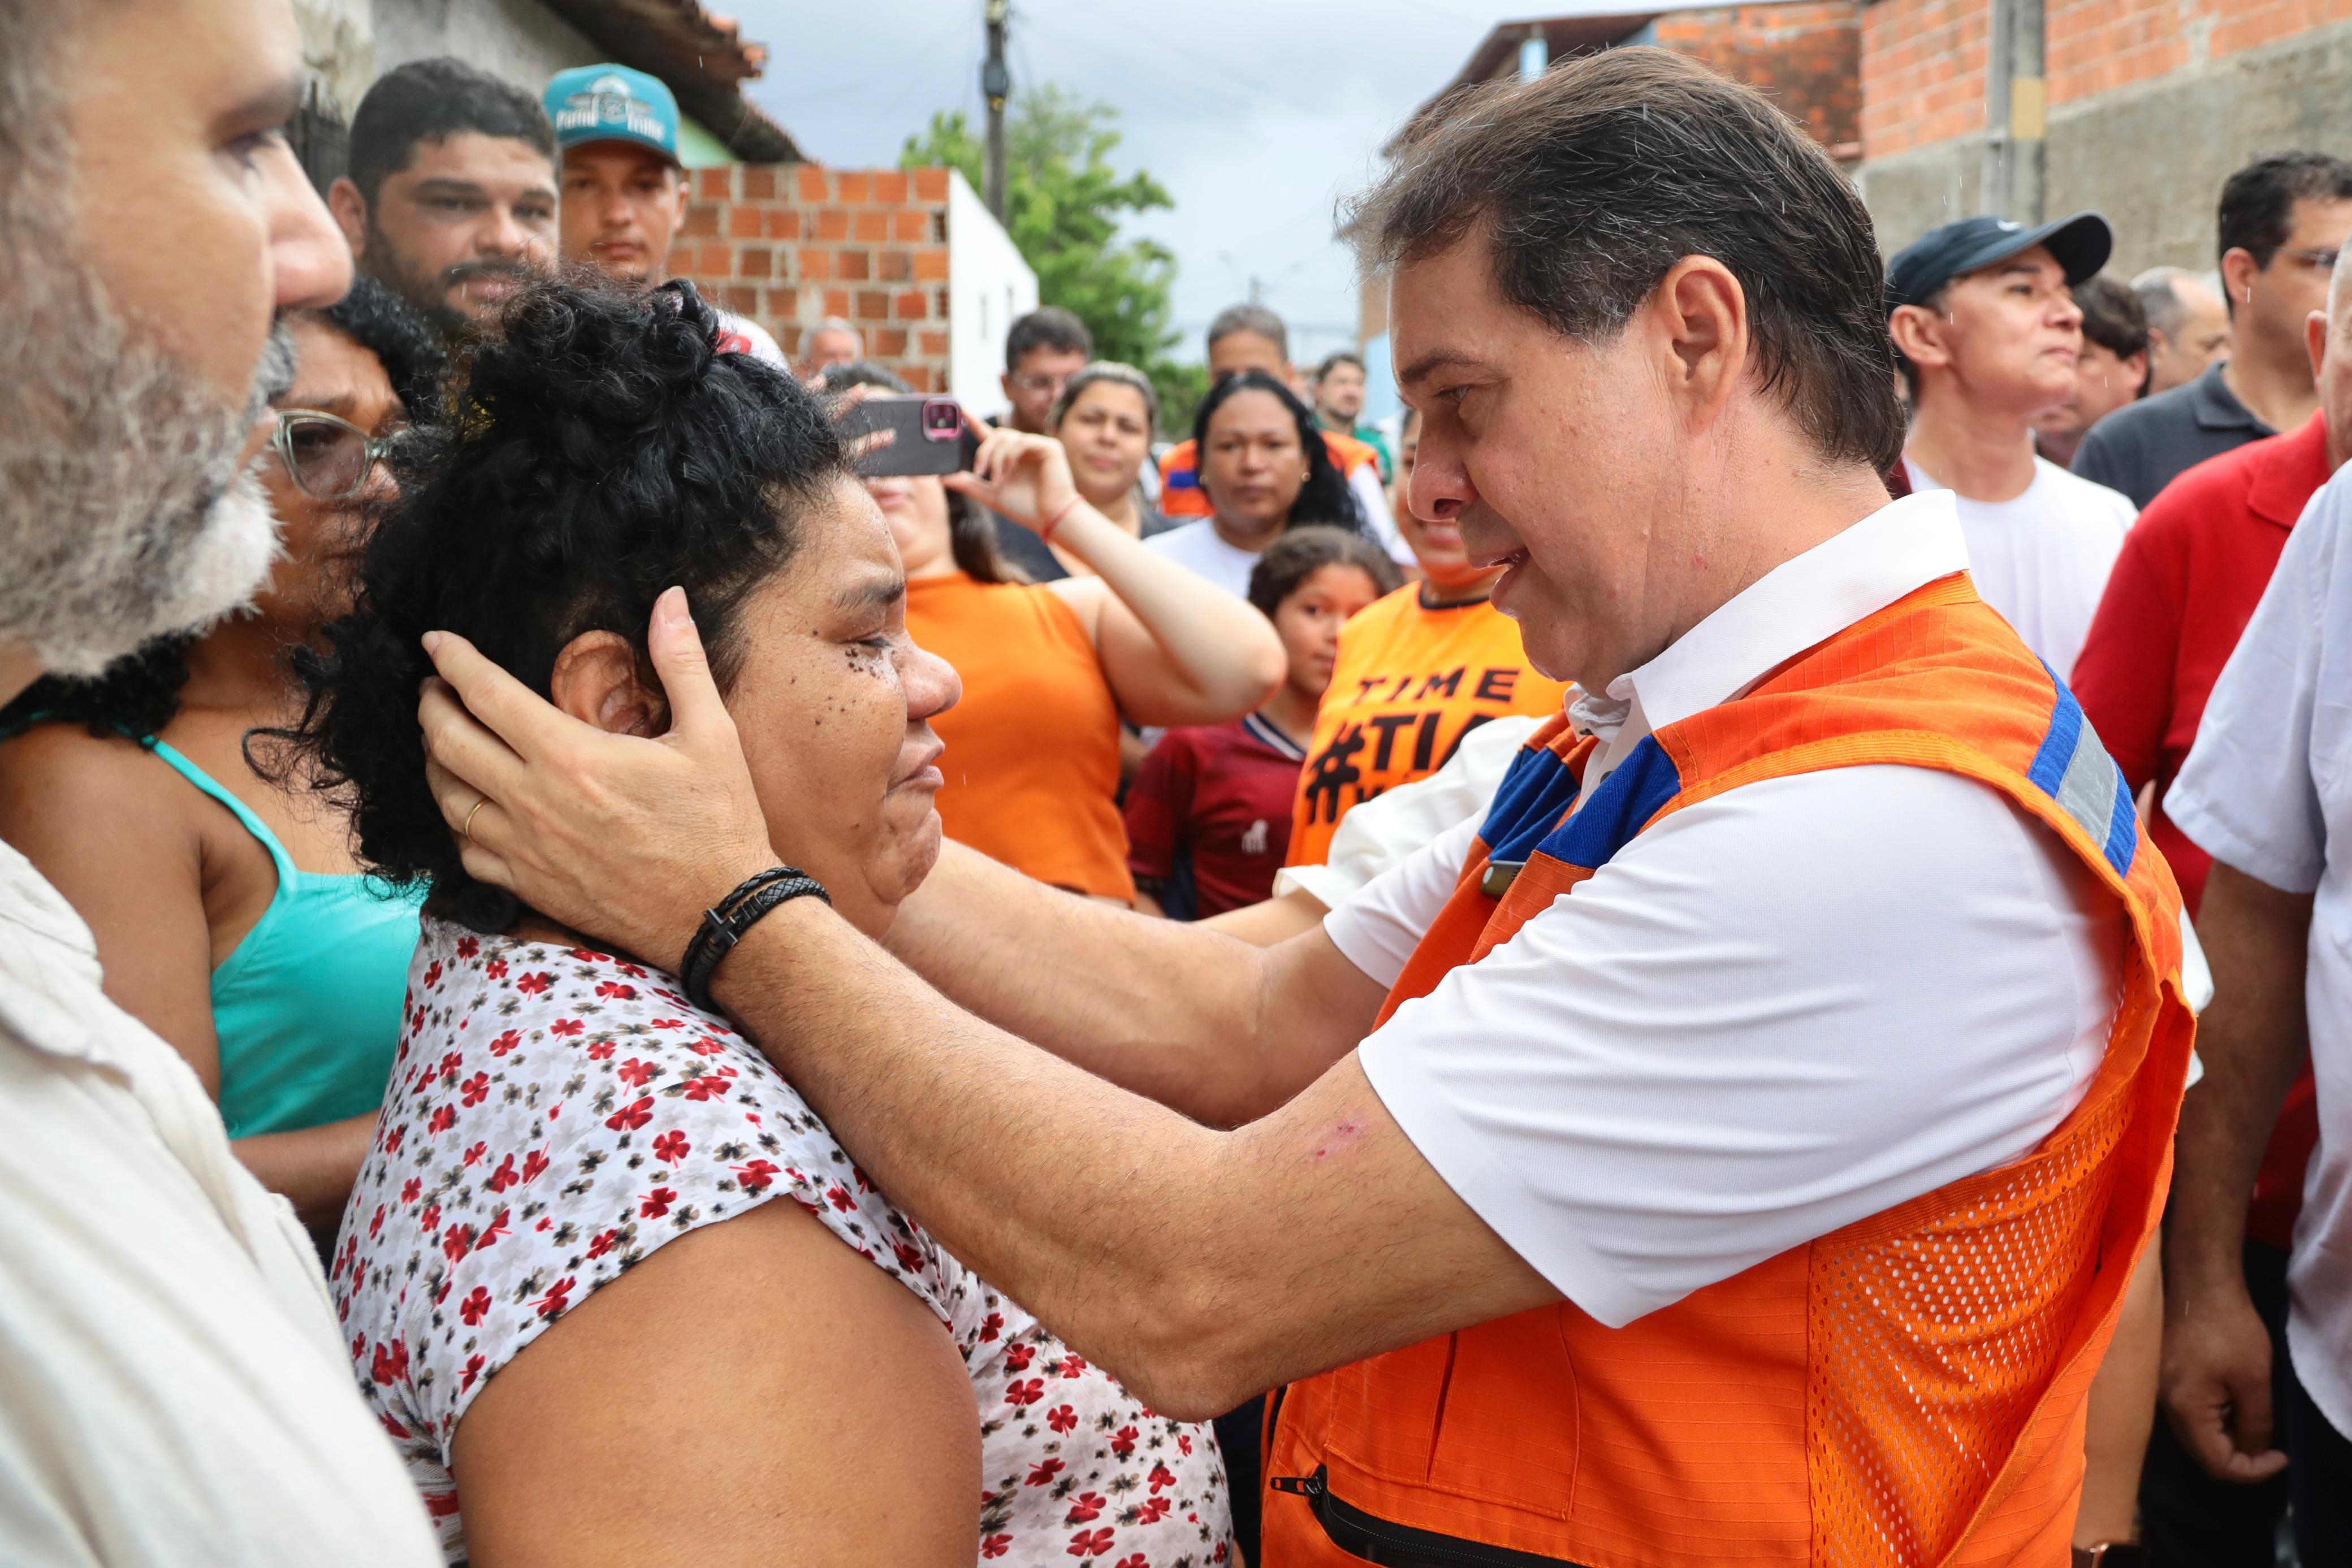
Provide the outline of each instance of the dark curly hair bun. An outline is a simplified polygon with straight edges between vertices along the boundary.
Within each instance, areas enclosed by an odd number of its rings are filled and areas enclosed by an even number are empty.
[[[586,631],[613,631],[641,651],[654,600],[671,584],[684,586],[722,689],[740,666],[740,612],[750,592],[793,559],[805,515],[849,475],[841,442],[818,402],[781,369],[718,347],[719,319],[688,283],[672,283],[648,295],[572,280],[534,284],[509,301],[499,332],[477,347],[447,395],[447,422],[412,430],[393,458],[401,492],[364,550],[352,612],[325,628],[326,650],[297,661],[310,705],[293,737],[324,787],[349,799],[362,861],[394,884],[432,883],[436,909],[483,930],[503,930],[516,913],[511,899],[470,879],[426,786],[415,708],[418,684],[431,672],[419,641],[427,630],[455,631],[542,695],[560,650]]]

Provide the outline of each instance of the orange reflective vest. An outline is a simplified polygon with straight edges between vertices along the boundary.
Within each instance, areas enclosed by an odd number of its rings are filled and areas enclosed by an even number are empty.
[[[1354,1563],[1683,1568],[1691,1564],[2064,1564],[2082,1481],[2084,1399],[2131,1272],[2159,1216],[2194,1023],[2180,998],[2179,899],[2168,870],[2140,831],[2129,791],[2066,688],[1980,601],[1965,574],[1939,579],[1781,666],[1749,693],[1650,736],[1569,816],[1592,743],[1548,726],[1507,775],[1452,899],[1398,978],[1381,1019],[1461,964],[1475,962],[1664,815],[1752,781],[1833,767],[1891,763],[1952,769],[1996,788],[2054,831],[2128,909],[2131,937],[2108,1046],[2082,1103],[2032,1153],[1801,1245],[1613,1331],[1566,1301],[1434,1339],[1292,1385],[1273,1402],[1263,1559],[1270,1568]],[[1889,1054],[1935,1049],[1934,1040],[1886,1040]]]

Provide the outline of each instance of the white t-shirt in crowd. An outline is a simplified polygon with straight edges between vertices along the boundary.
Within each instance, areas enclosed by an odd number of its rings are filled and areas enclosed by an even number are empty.
[[[1367,527],[1391,557],[1403,567],[1414,567],[1418,563],[1397,527],[1376,465],[1367,461],[1348,476],[1349,485],[1361,510]]]
[[[1359,1056],[1376,1092],[1420,1152],[1477,1214],[1568,1297],[1606,1324],[1622,1325],[1813,1238],[2030,1151],[2077,1104],[2100,1061],[2118,996],[2125,912],[2055,834],[1990,787],[1942,770],[1879,766],[1834,768],[1748,785],[1673,814],[1476,965],[1459,967],[1363,1042]],[[1580,706],[1606,742],[1591,767],[1586,795],[1650,732],[1735,697],[1780,663],[1968,560],[1950,496],[1933,492],[1902,499],[1762,578],[1648,664]],[[1328,915],[1326,932],[1366,975],[1389,985],[1453,892],[1478,819],[1447,831]]]
[[[2137,514],[2128,497],[2036,456],[2033,480],[2022,494],[2007,502],[1987,503],[1953,496],[1971,572],[1980,596],[2011,623],[2029,647],[2063,679],[2069,679],[2126,533]],[[1947,489],[1906,456],[1906,470],[1915,493]]]
[[[310,1241],[282,1198],[268,1194],[235,1158],[215,1106],[174,1050],[105,998],[96,947],[86,925],[20,854],[0,844],[0,1201],[10,1228],[0,1268],[0,1557],[12,1565],[212,1568],[307,1568],[325,1563],[423,1567],[441,1562],[423,1508],[383,1431],[362,1406]]]
[[[1180,561],[1237,597],[1247,598],[1249,579],[1259,554],[1232,545],[1216,533],[1211,518],[1202,517],[1145,538],[1144,544]],[[1366,463],[1349,477],[1349,484],[1364,511],[1367,527],[1383,549],[1402,566],[1415,565],[1412,554],[1397,529],[1373,465]]]
[[[1260,554],[1232,545],[1217,533],[1211,518],[1202,517],[1143,539],[1146,548],[1170,558],[1239,598],[1247,598],[1250,578]]]
[[[2318,1144],[2307,1169],[2289,1268],[2288,1343],[2294,1366],[2318,1408],[2339,1432],[2352,1436],[2352,856],[2333,853],[2342,830],[2352,834],[2352,470],[2342,470],[2315,497],[2294,529],[2254,613],[2212,690],[2196,742],[2163,803],[2176,825],[2219,861],[2284,892],[2314,894],[2305,978],[2310,1062],[2315,1082]]]

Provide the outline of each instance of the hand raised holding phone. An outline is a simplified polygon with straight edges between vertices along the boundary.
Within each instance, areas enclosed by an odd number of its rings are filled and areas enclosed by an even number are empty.
[[[954,398],[880,392],[868,383],[850,386],[834,403],[832,415],[850,450],[856,472],[863,477],[942,476],[970,467],[979,446],[979,434]]]
[[[981,438],[969,472],[946,475],[946,486],[970,497],[1045,538],[1079,501],[1066,450],[1057,439],[974,423]]]

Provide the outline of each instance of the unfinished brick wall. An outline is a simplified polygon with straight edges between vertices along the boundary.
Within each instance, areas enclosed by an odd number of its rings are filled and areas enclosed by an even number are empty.
[[[717,304],[760,322],[797,361],[803,335],[828,316],[847,319],[864,333],[868,357],[903,375],[919,392],[945,391],[949,374],[948,170],[938,168],[895,171],[834,170],[805,163],[697,169],[693,196],[672,257],[673,267]]]
[[[1859,82],[1860,5],[1853,0],[1833,0],[1830,3],[1745,5],[1673,13],[1656,17],[1650,35],[1657,45],[1697,58],[1726,76],[1761,89],[1837,157],[1851,158],[1859,155],[1862,99]]]
[[[2045,64],[2053,105],[2164,75],[2186,66],[2252,48],[2329,23],[2352,19],[2352,0],[2075,0],[2057,6],[2047,35]]]
[[[1990,0],[1885,0],[1864,13],[1861,47],[1862,134],[1865,157],[1877,158],[1983,129],[1984,73],[1988,44]]]
[[[2287,38],[2328,24],[2352,20],[2352,0],[2048,0],[2044,26],[2047,102],[2053,108]],[[1865,156],[1875,159],[1981,130],[1990,0],[1884,0],[1864,9],[1861,43],[1862,132]]]

